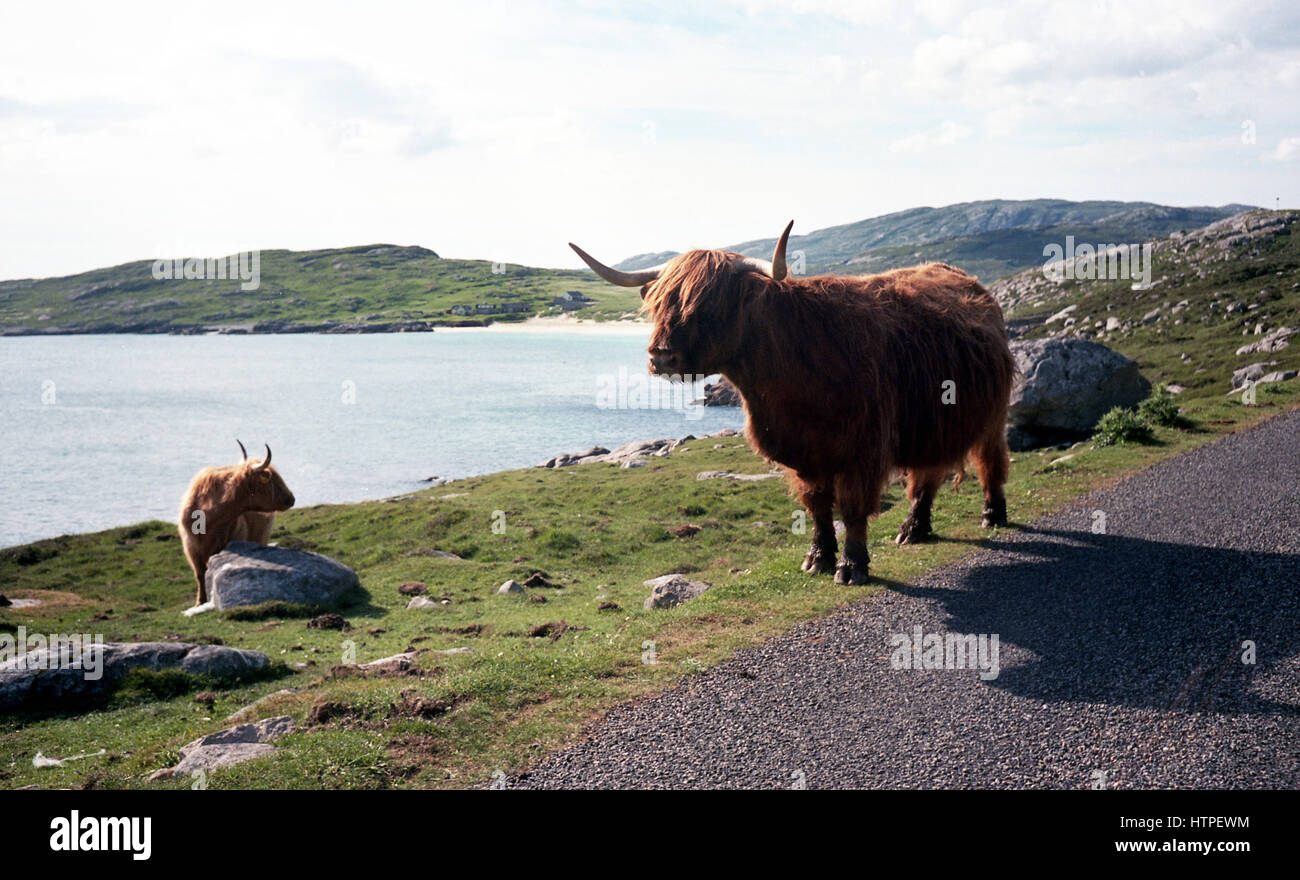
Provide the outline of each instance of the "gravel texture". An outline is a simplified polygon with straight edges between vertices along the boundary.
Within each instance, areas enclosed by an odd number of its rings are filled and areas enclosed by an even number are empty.
[[[1029,526],[1003,531],[989,547],[911,584],[889,583],[887,592],[803,625],[655,698],[617,708],[582,743],[541,760],[531,771],[509,781],[512,787],[566,788],[1298,788],[1300,776],[1300,413],[1293,412],[1155,466]],[[920,626],[924,633],[998,634],[1000,669],[997,678],[983,681],[974,669],[894,669],[890,637]],[[1255,642],[1255,663],[1241,662],[1246,639]]]

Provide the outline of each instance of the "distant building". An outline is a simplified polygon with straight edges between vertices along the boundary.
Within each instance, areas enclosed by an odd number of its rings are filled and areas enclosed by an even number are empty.
[[[466,316],[470,316],[473,312],[472,307],[465,305],[456,305],[451,307],[449,311],[451,315]]]
[[[567,291],[562,294],[553,298],[552,305],[555,305],[566,311],[580,309],[594,301],[580,292],[576,291]]]
[[[554,299],[554,304],[559,304],[562,302],[572,302],[585,303],[594,301],[581,292],[571,290],[565,292]]]
[[[501,304],[501,311],[508,313],[520,313],[529,311],[530,307],[526,302],[520,301],[514,301]]]
[[[475,312],[479,314],[489,314],[501,311],[500,307],[498,305],[490,303],[480,303],[475,306]]]

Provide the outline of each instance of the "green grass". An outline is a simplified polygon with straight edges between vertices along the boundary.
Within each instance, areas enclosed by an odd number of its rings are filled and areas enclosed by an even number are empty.
[[[575,313],[582,318],[612,319],[633,315],[640,306],[638,291],[609,286],[586,271],[546,270],[510,264],[496,266],[488,261],[444,259],[425,249],[372,245],[302,252],[271,250],[260,252],[260,289],[244,292],[238,280],[154,280],[151,261],[139,261],[62,278],[0,282],[0,331],[56,332],[162,332],[257,325],[260,331],[284,326],[374,328],[406,322],[427,322],[449,326],[481,324],[485,317],[458,317],[448,313],[453,306],[522,301],[530,306],[526,313],[487,315],[491,321],[520,321],[535,314],[554,315],[562,312],[551,300],[568,290],[578,291],[596,301]]]

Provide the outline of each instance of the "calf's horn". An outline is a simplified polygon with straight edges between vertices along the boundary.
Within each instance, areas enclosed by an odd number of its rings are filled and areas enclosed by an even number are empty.
[[[239,446],[241,450],[242,460],[247,460],[247,453],[245,448],[241,441],[240,442],[237,438],[236,441]]]
[[[256,470],[265,470],[270,466],[272,454],[269,445],[264,444],[266,451],[266,455],[262,464]]]
[[[571,241],[569,245],[586,264],[601,278],[614,285],[628,287],[640,287],[657,279],[666,264],[662,264],[646,269],[629,272],[621,271],[607,266],[595,259]]]

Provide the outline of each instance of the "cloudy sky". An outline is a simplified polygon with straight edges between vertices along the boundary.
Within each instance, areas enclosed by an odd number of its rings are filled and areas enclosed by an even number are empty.
[[[1131,199],[1176,204],[1300,205],[1300,4],[1203,0],[989,4],[939,0],[680,2],[263,3],[4,4],[0,29],[0,278],[54,276],[146,257],[219,255],[252,248],[313,248],[379,242],[425,245],[446,256],[577,267],[570,239],[611,261],[637,252],[723,244],[775,234],[791,216],[800,232],[910,207],[991,198]]]

